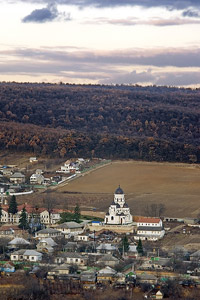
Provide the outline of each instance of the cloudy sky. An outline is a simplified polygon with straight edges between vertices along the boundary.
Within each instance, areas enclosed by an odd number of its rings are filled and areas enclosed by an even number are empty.
[[[71,83],[139,84],[146,85],[151,84],[177,86],[200,86],[200,0],[56,0],[0,0],[0,81],[66,82]]]

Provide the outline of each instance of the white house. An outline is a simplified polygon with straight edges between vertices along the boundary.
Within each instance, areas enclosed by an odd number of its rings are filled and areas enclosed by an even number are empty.
[[[137,226],[137,235],[133,238],[136,240],[140,240],[138,239],[145,240],[150,240],[155,241],[162,238],[164,236],[165,232],[162,221],[160,218],[144,217],[135,217],[135,221]]]
[[[44,210],[40,212],[40,220],[42,224],[47,224],[45,225],[51,224],[55,224],[59,222],[61,217],[59,211],[55,209],[52,209],[50,213],[48,210]]]
[[[12,253],[11,254],[11,258],[10,256],[11,261],[27,261],[34,262],[41,261],[42,259],[42,254],[34,250],[28,250],[23,249],[16,251]]]
[[[114,194],[114,199],[109,208],[109,210],[107,214],[106,213],[105,218],[104,220],[105,224],[114,225],[127,225],[132,223],[132,216],[130,213],[130,209],[125,201],[125,196],[123,191],[119,185]]]
[[[52,237],[50,238],[57,237],[61,237],[63,236],[62,232],[59,231],[55,229],[51,228],[47,228],[36,232],[35,235],[36,238],[45,238]]]
[[[86,242],[89,241],[89,235],[87,234],[77,234],[79,235],[75,235],[74,238],[75,241],[82,241]]]
[[[61,168],[60,172],[68,174],[69,173],[73,173],[79,169],[77,164],[73,162],[72,162],[69,160],[67,160],[64,164],[64,166],[61,166]]]
[[[74,252],[75,253],[71,252],[63,252],[65,253],[61,253],[60,256],[59,256],[55,258],[55,262],[59,264],[60,263],[65,263],[69,264],[82,265],[82,266],[87,264],[87,258],[83,256],[78,253]]]
[[[80,224],[76,222],[72,222],[74,221],[70,222],[66,222],[57,226],[56,229],[60,231],[64,234],[66,238],[68,238],[72,236],[78,235],[83,233],[85,225],[84,224]]]
[[[40,184],[40,185],[44,183],[44,176],[40,174],[32,174],[30,178],[30,184]]]
[[[38,157],[30,157],[29,160],[30,163],[33,163],[38,161],[37,158]]]

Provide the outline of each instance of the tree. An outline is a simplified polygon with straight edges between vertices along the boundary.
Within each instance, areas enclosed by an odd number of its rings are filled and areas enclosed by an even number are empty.
[[[136,248],[138,253],[138,254],[142,256],[144,254],[143,247],[141,239],[140,238],[137,246]]]
[[[1,220],[2,212],[2,207],[0,203],[0,218]]]
[[[19,223],[18,227],[22,229],[28,229],[29,227],[28,223],[27,214],[25,207],[23,207],[22,211],[20,216]]]
[[[127,252],[129,249],[129,244],[127,236],[125,235],[122,239],[122,253]]]
[[[11,214],[16,214],[18,211],[16,199],[17,198],[13,195],[11,198],[9,205],[8,212]]]
[[[80,208],[78,204],[76,204],[76,206],[74,210],[74,220],[77,222],[81,221],[80,220],[81,215],[80,210]]]

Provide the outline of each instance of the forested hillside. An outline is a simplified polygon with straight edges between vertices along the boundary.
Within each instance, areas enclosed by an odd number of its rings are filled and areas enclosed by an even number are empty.
[[[66,156],[98,156],[108,158],[127,158],[163,161],[200,162],[200,90],[184,89],[161,87],[95,86],[36,84],[26,83],[22,84],[12,83],[0,83],[0,148],[21,151],[33,151],[37,154],[44,154]]]

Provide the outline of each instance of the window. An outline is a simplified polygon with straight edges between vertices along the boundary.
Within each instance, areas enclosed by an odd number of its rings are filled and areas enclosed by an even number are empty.
[[[115,217],[111,216],[111,220],[114,220],[114,218]]]

